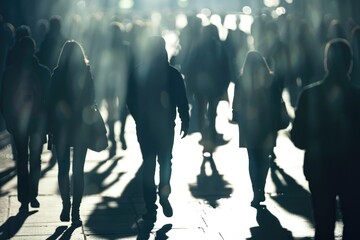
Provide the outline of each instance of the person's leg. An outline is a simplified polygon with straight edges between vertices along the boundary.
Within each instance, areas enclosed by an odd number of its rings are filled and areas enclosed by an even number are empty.
[[[125,130],[126,122],[128,115],[128,111],[126,107],[122,107],[124,108],[120,109],[120,117],[119,117],[121,125],[120,134],[119,136],[121,144],[122,149],[125,150],[127,149],[127,145],[125,137]]]
[[[342,212],[342,218],[344,226],[343,229],[343,240],[350,240],[358,238],[360,235],[360,203],[359,205],[360,199],[360,193],[354,187],[358,177],[355,177],[354,179],[346,184],[341,184],[339,196],[340,204]]]
[[[166,132],[167,136],[162,136],[161,139],[163,140],[159,152],[158,156],[159,170],[160,177],[159,178],[159,191],[160,203],[163,209],[164,216],[170,217],[174,214],[170,203],[168,199],[171,192],[171,184],[170,184],[172,169],[172,153],[174,137],[174,130],[172,129]]]
[[[267,175],[269,167],[269,161],[268,154],[266,154],[267,151],[256,149],[249,149],[248,147],[247,152],[248,150],[249,166],[249,173],[253,191],[254,197],[252,203],[251,201],[251,205],[255,207],[259,206],[260,202],[261,202],[265,201],[264,188],[265,188],[266,180]]]
[[[73,182],[73,194],[72,215],[72,223],[75,225],[81,225],[80,213],[80,206],[82,199],[84,191],[84,166],[86,157],[87,149],[86,147],[82,146],[75,146],[74,148],[73,159],[73,176],[72,174]]]
[[[17,177],[17,188],[18,200],[21,204],[20,211],[28,211],[28,204],[30,200],[29,193],[29,182],[28,159],[28,136],[14,135],[13,137],[14,141],[14,145],[16,149],[17,155],[16,161]]]
[[[56,156],[58,163],[58,182],[63,208],[60,216],[60,220],[63,221],[69,221],[70,219],[70,209],[71,205],[70,198],[70,180],[69,176],[70,166],[70,149],[69,145],[65,139],[63,138],[59,138],[55,140]]]
[[[29,145],[30,151],[30,159],[29,157],[30,165],[30,203],[32,207],[39,207],[40,205],[36,198],[37,198],[38,194],[38,187],[40,178],[41,170],[41,155],[45,136],[38,133],[36,134],[32,134],[30,137]]]
[[[156,213],[157,207],[155,203],[157,198],[156,193],[156,186],[154,177],[156,168],[156,159],[155,148],[153,142],[155,140],[145,134],[143,134],[142,130],[137,126],[137,135],[141,150],[143,159],[143,162],[141,168],[143,178],[142,181],[142,185],[144,200],[146,207],[147,213],[143,215],[144,220],[155,221],[156,219]]]
[[[314,181],[310,181],[309,186],[311,194],[312,203],[315,226],[315,240],[334,240],[334,234],[336,215],[336,193],[327,184],[323,184]]]

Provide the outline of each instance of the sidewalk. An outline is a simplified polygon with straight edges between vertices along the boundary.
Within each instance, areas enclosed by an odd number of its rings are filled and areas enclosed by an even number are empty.
[[[6,147],[1,150],[0,179],[1,189],[0,194],[0,239],[122,239],[131,240],[135,239],[208,240],[268,239],[272,240],[293,239],[312,239],[314,232],[308,188],[302,172],[302,162],[303,152],[295,148],[287,137],[286,132],[280,132],[276,149],[277,163],[269,173],[266,188],[266,208],[258,211],[250,206],[252,195],[246,150],[238,148],[238,139],[237,126],[230,124],[225,113],[223,118],[218,119],[219,124],[218,128],[230,142],[219,147],[213,156],[218,172],[212,171],[208,164],[202,169],[202,150],[198,143],[200,135],[196,133],[181,140],[178,135],[175,140],[173,155],[172,193],[170,198],[175,214],[172,218],[164,217],[160,206],[155,226],[149,229],[141,228],[136,222],[144,211],[144,206],[141,196],[138,169],[141,163],[141,154],[136,138],[134,122],[130,118],[126,130],[127,150],[123,151],[118,147],[117,157],[107,159],[108,151],[98,153],[89,150],[85,167],[86,173],[86,189],[81,207],[82,227],[73,229],[69,223],[60,222],[61,201],[57,185],[57,166],[51,159],[51,153],[45,149],[43,154],[42,173],[39,189],[39,200],[41,205],[40,209],[30,209],[29,214],[18,214],[19,205],[16,190],[16,178],[10,148]],[[336,229],[338,240],[341,236],[341,223],[339,220]],[[175,133],[180,133],[178,127]]]

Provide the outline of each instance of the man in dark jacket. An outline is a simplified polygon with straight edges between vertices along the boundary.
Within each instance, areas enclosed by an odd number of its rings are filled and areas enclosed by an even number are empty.
[[[183,79],[180,73],[174,68],[169,65],[164,39],[160,37],[151,37],[147,43],[146,48],[143,53],[143,60],[130,77],[128,99],[128,108],[136,123],[137,138],[140,145],[143,158],[142,171],[143,169],[143,190],[147,213],[143,216],[143,220],[156,221],[156,187],[154,179],[156,163],[158,161],[160,168],[160,180],[158,192],[160,198],[160,202],[165,216],[170,217],[174,214],[168,199],[171,189],[170,185],[171,169],[172,150],[174,139],[174,132],[176,113],[177,108],[181,119],[181,131],[184,137],[187,135],[189,123],[189,109]]]
[[[40,64],[34,55],[35,49],[35,44],[33,39],[29,37],[24,37],[18,43],[15,51],[14,60],[11,64],[7,64],[4,74],[1,91],[1,108],[5,121],[7,129],[11,134],[14,140],[17,156],[16,160],[18,184],[18,199],[21,204],[20,211],[28,211],[28,203],[33,207],[37,208],[41,205],[36,198],[38,194],[38,187],[41,169],[41,156],[43,145],[46,140],[47,125],[46,112],[46,100],[50,82],[50,72],[48,68]],[[29,161],[30,167],[27,166]]]
[[[291,133],[291,139],[298,148],[305,150],[304,167],[304,174],[309,183],[312,200],[315,225],[315,239],[324,239],[329,240],[334,239],[334,232],[336,217],[336,197],[339,197],[344,222],[343,239],[355,239],[360,236],[359,225],[360,227],[359,194],[358,190],[360,171],[359,165],[360,109],[360,90],[350,83],[349,75],[352,65],[352,54],[351,49],[347,41],[343,39],[333,39],[327,45],[325,51],[325,66],[327,74],[323,80],[310,85],[304,89],[300,96]]]

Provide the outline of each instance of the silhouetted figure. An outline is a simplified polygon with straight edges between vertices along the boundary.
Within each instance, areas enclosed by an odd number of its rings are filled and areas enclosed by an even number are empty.
[[[357,26],[353,28],[351,32],[351,45],[353,52],[353,68],[351,74],[351,81],[355,84],[360,85],[360,26]]]
[[[58,58],[62,47],[66,40],[61,31],[61,23],[62,21],[60,16],[54,16],[50,18],[49,23],[49,28],[43,40],[40,44],[39,50],[36,54],[41,64],[43,64],[48,67],[51,71],[53,71],[57,63]]]
[[[248,42],[247,37],[248,39],[248,35],[243,31],[239,28],[240,20],[240,16],[236,16],[236,22],[235,20],[236,28],[233,30],[229,29],[227,37],[224,43],[229,59],[231,70],[231,80],[232,82],[236,82],[236,80],[240,71],[241,66],[243,66],[243,63],[246,55],[249,50]]]
[[[247,148],[249,163],[249,171],[254,197],[251,203],[252,207],[259,207],[260,202],[265,201],[264,189],[269,168],[269,158],[276,143],[279,115],[279,108],[281,101],[281,90],[278,86],[263,56],[258,51],[250,51],[247,55],[243,67],[241,76],[235,86],[235,91],[233,105],[233,117],[239,126],[239,146]]]
[[[0,19],[0,87],[2,82],[3,76],[3,72],[4,72],[7,59],[9,50],[13,47],[15,40],[15,29],[13,25],[9,23],[3,23],[1,20],[1,16]],[[5,129],[5,125],[4,120],[2,115],[0,115],[0,129],[3,130]],[[15,155],[13,154],[14,155],[13,159],[15,160]]]
[[[122,149],[126,151],[127,147],[125,136],[125,129],[126,119],[128,115],[128,111],[126,105],[126,94],[132,59],[130,50],[129,43],[125,41],[125,30],[123,25],[118,22],[113,22],[110,26],[109,35],[111,36],[109,44],[105,48],[103,53],[105,57],[102,61],[102,69],[103,83],[105,86],[105,97],[108,114],[107,123],[109,131],[109,135],[108,137],[111,143],[109,156],[112,157],[116,154],[117,144],[115,137],[115,125],[116,121],[120,120],[120,132],[119,136]]]
[[[191,55],[189,62],[189,69],[187,77],[187,88],[191,88],[194,94],[194,98],[197,111],[196,110],[197,115],[195,119],[198,121],[198,125],[202,138],[199,143],[204,146],[203,152],[207,152],[212,153],[217,146],[224,143],[223,135],[217,132],[215,126],[216,124],[217,108],[219,102],[227,97],[227,89],[231,79],[229,59],[225,49],[220,40],[217,27],[214,25],[209,25],[202,28],[198,45]]]
[[[143,158],[143,193],[147,211],[143,216],[143,220],[156,221],[156,208],[157,190],[154,177],[156,164],[156,160],[159,164],[160,170],[160,180],[158,189],[158,193],[163,210],[165,216],[170,217],[174,214],[168,199],[171,189],[170,185],[172,150],[174,138],[174,132],[176,113],[176,108],[181,118],[181,128],[182,138],[187,135],[189,123],[189,108],[183,80],[181,74],[174,68],[169,65],[164,39],[160,37],[152,37],[146,40],[147,46],[143,54],[142,61],[132,74],[129,81],[128,104],[128,108],[136,123],[136,131]]]
[[[17,27],[15,31],[15,41],[14,45],[9,51],[7,55],[6,64],[8,66],[12,65],[16,65],[17,61],[17,56],[22,53],[17,52],[22,50],[16,46],[18,45],[20,40],[25,37],[31,37],[31,31],[28,25],[22,25],[18,27]]]
[[[73,197],[71,213],[71,220],[73,225],[77,226],[82,224],[80,217],[79,210],[84,190],[84,167],[88,144],[88,136],[85,129],[87,119],[83,113],[88,107],[93,105],[95,100],[94,91],[94,83],[91,75],[90,68],[81,45],[74,41],[67,41],[62,48],[57,65],[52,76],[49,107],[50,129],[55,147],[59,170],[58,175],[58,181],[63,207],[60,217],[60,221],[69,221],[71,204],[70,197],[70,184],[69,173],[71,164],[70,157],[70,150],[73,146],[72,170],[73,174]]]
[[[12,64],[6,67],[2,84],[1,101],[1,108],[5,121],[7,129],[12,135],[17,154],[16,162],[18,183],[18,199],[21,204],[20,211],[28,211],[28,204],[37,209],[40,205],[36,198],[38,194],[38,186],[40,177],[41,165],[41,156],[43,145],[46,141],[47,124],[46,113],[46,99],[48,90],[50,83],[50,71],[44,66],[40,65],[34,55],[35,51],[35,43],[33,39],[29,37],[24,37],[17,44],[16,55]]]
[[[333,39],[325,47],[325,66],[326,74],[323,80],[315,83],[305,88],[300,96],[291,133],[291,139],[296,147],[305,150],[304,163],[304,174],[309,183],[312,200],[315,225],[315,239],[334,239],[334,233],[336,217],[336,207],[337,197],[339,197],[343,218],[343,239],[357,239],[360,235],[360,221],[359,192],[356,188],[359,184],[359,140],[360,132],[359,128],[360,114],[359,100],[360,90],[350,83],[349,75],[351,71],[352,59],[352,53],[349,43],[344,39]]]

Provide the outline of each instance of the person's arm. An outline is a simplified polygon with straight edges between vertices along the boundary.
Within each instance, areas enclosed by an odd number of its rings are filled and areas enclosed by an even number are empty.
[[[181,130],[182,138],[184,138],[188,133],[190,116],[189,115],[189,106],[186,93],[184,81],[181,75],[177,70],[173,69],[174,73],[174,77],[175,78],[171,79],[172,83],[172,91],[175,96],[174,98],[178,111],[181,121]]]

